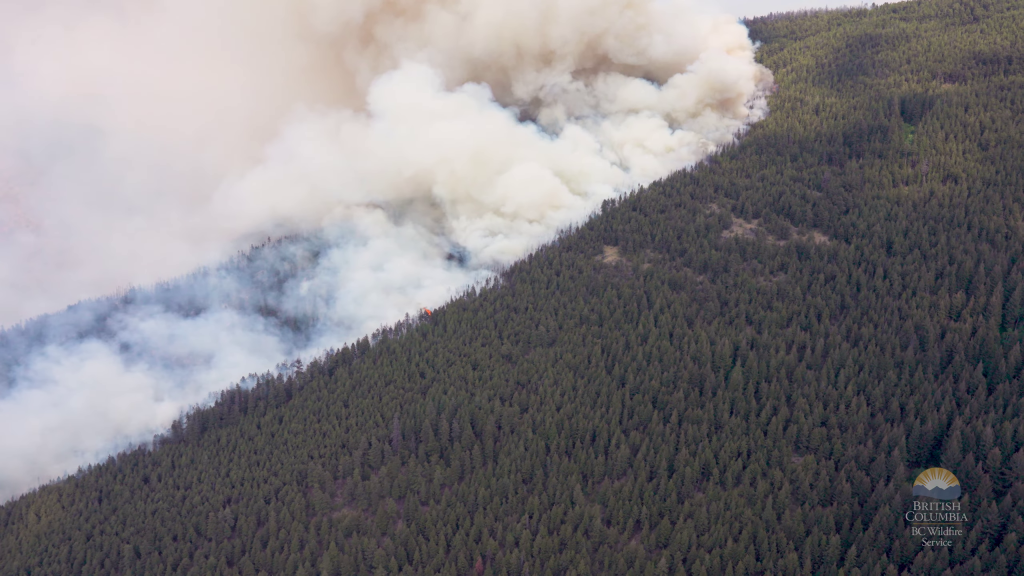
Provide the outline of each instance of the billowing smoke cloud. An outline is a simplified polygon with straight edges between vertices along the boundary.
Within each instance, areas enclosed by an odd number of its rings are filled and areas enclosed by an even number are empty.
[[[0,5],[0,322],[8,324],[131,284],[149,284],[218,262],[259,238],[306,234],[170,284],[84,304],[5,333],[0,343],[0,499],[17,494],[164,428],[184,409],[251,372],[354,339],[423,306],[436,305],[552,238],[558,230],[588,217],[601,201],[697,162],[767,113],[763,95],[772,75],[754,61],[754,47],[736,19],[697,8],[684,0],[525,0],[508,4],[477,0],[173,0],[42,1]]]

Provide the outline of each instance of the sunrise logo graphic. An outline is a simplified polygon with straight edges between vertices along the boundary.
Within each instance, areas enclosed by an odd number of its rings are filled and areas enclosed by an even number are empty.
[[[958,479],[950,472],[942,468],[931,468],[922,472],[915,481],[913,488],[913,495],[930,497],[943,500],[951,500],[961,497],[961,488]]]

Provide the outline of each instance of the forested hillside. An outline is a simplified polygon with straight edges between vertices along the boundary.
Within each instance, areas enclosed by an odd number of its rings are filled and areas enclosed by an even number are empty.
[[[501,281],[307,366],[290,378],[265,379],[253,389],[227,391],[216,405],[193,413],[151,449],[128,453],[0,507],[0,575],[168,574],[312,575],[367,574],[944,574],[1024,574],[1024,260],[1024,4],[1010,0],[934,0],[860,10],[762,18],[748,22],[764,64],[777,75],[770,116],[716,159],[606,206],[600,216],[502,274]],[[968,521],[952,547],[922,547],[904,519],[916,473],[936,465],[959,476]]]

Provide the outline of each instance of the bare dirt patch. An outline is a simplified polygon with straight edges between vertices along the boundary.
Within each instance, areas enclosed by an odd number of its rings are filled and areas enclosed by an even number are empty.
[[[749,221],[739,218],[733,217],[731,226],[720,234],[722,238],[734,238],[732,237],[755,239],[759,238],[778,245],[784,245],[791,241],[796,240],[810,242],[815,244],[824,245],[831,243],[830,237],[816,230],[807,231],[801,234],[796,228],[790,227],[789,239],[780,239],[770,234],[760,226],[761,221],[757,219]]]
[[[832,241],[825,235],[818,231],[815,230],[810,232],[806,235],[800,238],[803,239],[808,240],[816,244],[828,244]]]
[[[740,218],[733,217],[731,226],[720,234],[722,238],[740,237],[751,238],[755,238],[758,227],[759,220],[747,221]]]
[[[603,254],[596,257],[596,259],[606,264],[615,264],[623,260],[618,247],[610,246],[603,246]]]

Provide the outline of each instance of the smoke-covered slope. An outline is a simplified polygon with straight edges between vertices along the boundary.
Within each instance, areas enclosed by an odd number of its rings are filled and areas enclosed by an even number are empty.
[[[779,81],[770,116],[714,161],[656,183],[622,202],[606,202],[600,217],[503,273],[497,285],[468,294],[428,317],[309,365],[296,375],[225,393],[220,402],[174,427],[156,451],[135,451],[0,507],[0,574],[115,574],[467,574],[744,574],[1014,573],[1022,568],[1019,536],[1024,533],[1024,409],[1021,378],[1024,331],[1024,152],[1024,70],[1018,39],[1024,16],[1019,3],[939,1],[751,22],[752,35],[765,42],[759,56]],[[966,531],[948,547],[923,547],[903,519],[919,469],[944,466],[959,478]]]
[[[0,337],[0,462],[0,500],[152,437],[182,411],[230,385],[240,375],[341,345],[425,307],[437,305],[554,238],[558,230],[587,219],[604,201],[704,159],[765,115],[771,73],[754,61],[755,47],[736,18],[703,9],[690,0],[535,0],[505,4],[481,0],[184,0],[102,1],[86,6],[71,0],[0,5],[0,324],[84,298],[189,272],[255,239],[300,234],[302,239],[259,254],[255,266],[228,265],[155,290],[136,290],[129,301],[95,301]]]

